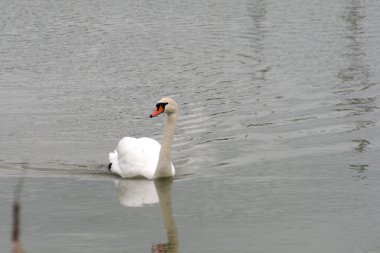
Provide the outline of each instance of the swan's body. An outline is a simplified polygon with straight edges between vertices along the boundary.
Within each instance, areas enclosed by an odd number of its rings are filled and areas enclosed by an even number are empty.
[[[111,171],[115,173],[124,178],[138,177],[141,176],[149,179],[153,179],[155,173],[159,158],[159,154],[161,146],[156,140],[149,138],[145,137],[139,138],[127,137],[122,138],[118,144],[117,149],[109,154],[109,160],[111,164]],[[174,167],[171,163],[172,174],[174,175]]]
[[[153,179],[163,177],[171,177],[175,175],[175,170],[171,160],[171,152],[177,114],[177,106],[174,100],[169,98],[162,98],[156,106],[156,110],[151,115],[152,118],[164,112],[167,114],[167,121],[164,132],[163,140],[161,145],[156,141],[150,138],[139,138],[125,137],[120,140],[115,151],[109,154],[109,158],[110,164],[109,168],[111,172],[115,173],[124,178],[137,177],[144,177],[149,179]]]

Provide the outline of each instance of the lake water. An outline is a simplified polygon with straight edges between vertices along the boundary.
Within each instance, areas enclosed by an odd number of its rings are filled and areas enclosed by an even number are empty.
[[[375,0],[302,1],[250,0],[170,1],[68,0],[15,1],[1,0],[0,16],[0,252],[10,252],[11,208],[17,183],[22,174],[25,178],[21,194],[22,214],[22,243],[27,252],[158,252],[159,248],[168,248],[168,252],[343,252],[380,252],[380,109],[380,2]],[[173,181],[122,180],[107,172],[107,156],[122,136],[146,136],[161,140],[164,118],[147,118],[162,95],[173,97],[181,107],[172,155],[177,174]]]

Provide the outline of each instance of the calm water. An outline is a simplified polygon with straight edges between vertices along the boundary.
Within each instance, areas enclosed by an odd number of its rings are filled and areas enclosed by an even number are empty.
[[[11,207],[18,178],[24,168],[25,179],[22,195],[22,242],[27,252],[150,252],[153,245],[170,242],[169,252],[380,252],[380,129],[379,125],[380,113],[380,2],[375,0],[301,1],[252,0],[136,1],[73,1],[17,1],[1,0],[0,6],[0,252],[10,252]],[[161,96],[171,96],[179,102],[181,111],[176,134],[173,158],[178,174],[172,182],[158,182],[122,180],[109,174],[106,168],[108,152],[115,148],[117,141],[125,135],[161,138],[164,118],[149,120],[148,116]]]

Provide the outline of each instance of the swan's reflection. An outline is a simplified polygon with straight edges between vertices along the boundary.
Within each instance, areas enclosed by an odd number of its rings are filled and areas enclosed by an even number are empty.
[[[163,179],[157,180],[154,183],[157,190],[161,209],[161,211],[165,226],[166,227],[168,243],[164,244],[156,244],[152,245],[152,253],[164,252],[171,253],[178,253],[178,233],[174,219],[172,213],[171,197],[172,181],[171,177],[167,179]],[[160,250],[162,245],[166,246],[162,251],[158,251],[157,248]]]
[[[141,180],[116,180],[115,185],[117,186],[120,203],[125,206],[138,207],[149,204],[160,203],[161,212],[167,233],[167,238],[168,242],[163,244],[152,244],[152,253],[178,253],[178,233],[172,212],[171,196],[171,192],[173,180],[169,178],[167,179],[161,179],[153,181]]]
[[[125,206],[134,207],[139,207],[150,204],[158,203],[159,201],[156,188],[153,181],[143,180],[115,180],[115,184],[118,190],[118,195],[120,203]]]

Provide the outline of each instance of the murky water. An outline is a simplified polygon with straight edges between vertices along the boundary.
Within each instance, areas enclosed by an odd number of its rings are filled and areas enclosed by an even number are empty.
[[[27,252],[147,252],[165,248],[171,252],[380,252],[380,215],[379,106],[380,56],[380,2],[355,0],[326,1],[276,0],[231,1],[14,1],[2,0],[0,11],[0,252],[10,252],[11,210],[15,187],[22,170],[26,170],[22,196],[22,242]],[[107,173],[107,153],[115,148],[117,141],[125,135],[161,138],[164,119],[149,119],[148,115],[162,96],[172,96],[180,104],[180,110],[173,156],[178,175],[173,181],[157,182],[122,180]]]

